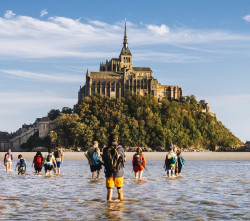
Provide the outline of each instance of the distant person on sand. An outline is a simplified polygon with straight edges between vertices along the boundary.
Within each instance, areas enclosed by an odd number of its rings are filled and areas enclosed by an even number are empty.
[[[56,161],[57,167],[57,173],[60,174],[60,169],[63,162],[63,153],[62,148],[60,144],[57,144],[56,146],[56,150],[54,152],[54,156]]]
[[[90,169],[92,173],[92,179],[95,180],[95,174],[97,170],[97,178],[100,179],[101,175],[101,168],[102,170],[101,161],[102,163],[100,152],[99,145],[98,141],[94,141],[93,143],[93,147],[90,147],[85,154],[85,155],[88,160],[90,167]]]
[[[176,171],[176,175],[179,176],[181,175],[182,168],[185,162],[185,161],[182,155],[181,156],[181,151],[179,148],[177,151],[177,164]]]
[[[4,160],[4,164],[6,168],[6,172],[11,172],[11,168],[13,157],[12,152],[11,154],[11,150],[10,148],[6,154],[5,153]]]
[[[123,187],[124,166],[124,162],[126,162],[126,158],[123,147],[119,145],[118,144],[118,136],[116,135],[111,135],[110,137],[108,146],[103,149],[103,160],[105,168],[106,185],[107,191],[107,200],[110,201],[112,200],[113,189],[115,185],[117,187],[118,197],[121,202],[123,200],[122,185]]]
[[[168,177],[170,177],[170,173],[172,177],[174,176],[176,163],[177,159],[176,161],[177,158],[176,155],[173,150],[173,147],[169,147],[168,154],[166,156],[164,167],[167,172]]]
[[[23,158],[21,154],[17,156],[19,157],[18,158],[17,162],[16,167],[15,171],[16,170],[18,169],[18,175],[22,174],[20,175],[25,175],[26,169],[26,162],[24,158]]]
[[[41,171],[43,167],[43,163],[44,159],[42,153],[39,151],[37,151],[36,155],[35,155],[33,160],[32,167],[34,167],[35,170],[38,175]]]
[[[138,178],[141,179],[142,179],[143,170],[144,170],[146,163],[145,157],[144,156],[142,152],[142,149],[139,147],[138,147],[135,154],[134,155],[132,161],[133,169],[135,174],[135,178],[137,179],[137,175],[139,172]]]
[[[54,155],[53,156],[53,151],[54,150],[50,149],[49,148],[48,153],[46,156],[45,154],[44,161],[45,175],[52,175],[52,171],[55,164],[55,169],[57,166],[56,161]]]

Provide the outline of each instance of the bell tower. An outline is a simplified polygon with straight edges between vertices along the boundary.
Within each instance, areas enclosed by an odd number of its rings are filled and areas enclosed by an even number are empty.
[[[125,27],[124,34],[123,47],[120,54],[120,68],[123,69],[123,68],[128,69],[132,69],[132,55],[128,47],[127,37],[126,30],[126,17],[125,20]]]

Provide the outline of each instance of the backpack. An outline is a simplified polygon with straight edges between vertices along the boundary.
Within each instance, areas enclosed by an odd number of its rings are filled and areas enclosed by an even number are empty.
[[[19,164],[20,167],[25,167],[25,160],[22,158],[21,157]]]
[[[172,157],[170,160],[170,165],[175,165],[176,163],[176,157],[174,157],[170,154]]]
[[[139,154],[135,154],[134,157],[133,165],[134,167],[143,165],[143,160],[141,155]]]
[[[169,154],[173,157],[169,159],[167,158],[169,157],[166,157],[165,164],[168,166],[175,164],[174,165],[176,164],[176,158],[171,155],[173,154]]]
[[[38,164],[42,163],[42,155],[41,157],[40,155],[36,157],[36,163],[40,163]]]
[[[94,165],[98,165],[101,163],[99,161],[100,159],[97,153],[98,152],[94,152],[92,156],[93,163]]]
[[[181,166],[183,166],[185,163],[185,161],[183,157],[181,156],[179,156],[179,161]]]
[[[47,157],[46,162],[47,160],[47,164],[51,164],[52,162],[51,163],[52,158],[52,155],[50,153]]]
[[[106,171],[113,172],[117,172],[119,169],[119,167],[122,162],[122,156],[118,153],[117,148],[113,147],[115,146],[111,146],[107,148],[105,152],[104,150],[103,156],[103,160],[105,168]]]

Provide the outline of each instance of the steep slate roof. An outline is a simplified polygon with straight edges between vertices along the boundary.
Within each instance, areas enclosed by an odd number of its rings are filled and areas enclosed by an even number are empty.
[[[138,71],[153,71],[148,67],[133,67],[133,70]]]

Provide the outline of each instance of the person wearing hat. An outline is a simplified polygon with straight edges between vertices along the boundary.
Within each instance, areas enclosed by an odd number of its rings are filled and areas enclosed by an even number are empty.
[[[134,155],[132,161],[133,168],[135,176],[135,179],[137,179],[137,174],[139,174],[138,177],[140,179],[142,179],[143,170],[144,170],[146,163],[145,157],[142,153],[142,149],[139,147],[138,147],[135,154]]]
[[[170,173],[172,177],[174,176],[176,163],[177,162],[177,158],[176,154],[173,150],[173,147],[170,146],[168,150],[168,152],[166,156],[164,167],[167,172],[167,176],[170,177]]]
[[[101,157],[100,152],[99,145],[98,141],[94,141],[93,144],[93,146],[89,148],[85,154],[85,155],[88,160],[90,166],[90,170],[92,174],[92,179],[95,180],[96,178],[96,170],[97,172],[97,178],[100,179],[101,175],[101,168],[102,170],[101,161]]]

